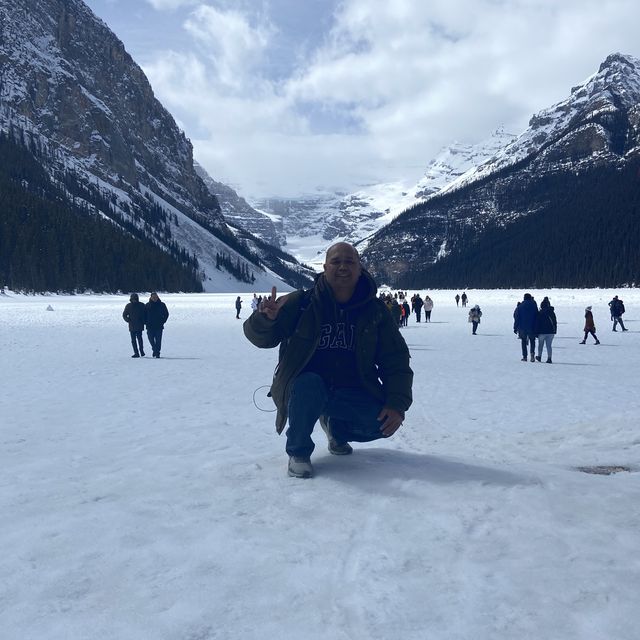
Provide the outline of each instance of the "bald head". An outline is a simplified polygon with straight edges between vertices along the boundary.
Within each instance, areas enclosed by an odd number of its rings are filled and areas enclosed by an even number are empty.
[[[346,242],[338,242],[327,249],[325,260],[325,265],[329,260],[332,254],[337,253],[350,254],[355,257],[358,263],[360,263],[360,257],[357,250],[350,244]]]

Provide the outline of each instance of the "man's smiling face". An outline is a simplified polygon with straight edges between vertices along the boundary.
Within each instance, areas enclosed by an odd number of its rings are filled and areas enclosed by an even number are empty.
[[[330,286],[339,301],[347,301],[353,294],[361,274],[361,268],[359,256],[356,249],[347,243],[338,243],[330,247],[327,252],[324,267],[324,274],[327,282]]]

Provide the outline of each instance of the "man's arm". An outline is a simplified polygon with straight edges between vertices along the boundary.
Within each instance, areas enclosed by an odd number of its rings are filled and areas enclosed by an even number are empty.
[[[410,366],[410,354],[405,341],[398,327],[388,313],[386,318],[383,314],[378,333],[377,363],[386,398],[383,413],[385,413],[383,426],[383,433],[390,436],[400,425],[406,412],[412,403],[412,392],[413,372]]]

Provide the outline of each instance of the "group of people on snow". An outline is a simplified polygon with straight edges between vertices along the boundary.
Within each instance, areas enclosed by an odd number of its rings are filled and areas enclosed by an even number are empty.
[[[262,295],[258,296],[255,292],[250,304],[252,312],[258,309],[258,307],[263,298]],[[240,319],[240,314],[242,307],[243,302],[240,296],[237,296],[235,303],[236,319]]]
[[[545,296],[539,308],[531,293],[525,293],[522,301],[518,302],[513,314],[514,322],[513,331],[521,340],[522,356],[522,361],[528,361],[528,352],[531,362],[541,362],[543,351],[546,347],[547,358],[546,362],[552,364],[552,343],[557,330],[557,320],[554,309],[550,302],[549,298]],[[536,339],[538,340],[538,354],[535,353]]]
[[[132,358],[144,357],[145,355],[142,333],[146,325],[148,340],[152,349],[153,358],[160,358],[163,330],[169,316],[166,304],[162,302],[156,292],[152,292],[148,302],[145,304],[139,301],[138,293],[131,293],[129,303],[125,306],[122,317],[128,324],[133,352]]]
[[[352,442],[367,442],[392,436],[401,426],[412,401],[413,372],[410,366],[409,350],[400,330],[406,323],[411,312],[416,313],[416,322],[420,322],[423,308],[426,321],[430,323],[433,301],[427,294],[423,300],[418,292],[409,299],[406,292],[377,294],[377,284],[361,264],[357,249],[346,242],[340,242],[327,249],[323,270],[310,290],[297,290],[279,297],[274,286],[270,295],[254,296],[251,302],[252,313],[243,324],[244,335],[258,348],[278,348],[278,360],[269,394],[276,406],[276,432],[286,434],[287,472],[291,477],[310,478],[315,474],[310,458],[316,446],[311,436],[318,422],[326,435],[328,450],[333,455],[347,456],[353,453]],[[548,296],[538,306],[531,293],[526,293],[513,312],[514,330],[521,342],[523,361],[541,362],[543,350],[547,352],[547,363],[552,363],[552,343],[557,330],[557,320]],[[170,313],[154,291],[147,304],[140,303],[138,294],[132,293],[122,316],[128,323],[135,357],[145,356],[142,335],[145,325],[154,356],[159,359],[163,329]],[[626,331],[622,319],[624,304],[616,296],[609,304],[615,332],[618,324]],[[585,342],[590,333],[599,345],[590,305],[585,311]],[[477,303],[469,311],[468,318],[475,336],[483,314]],[[465,292],[454,298],[467,306],[468,298]],[[237,319],[240,315],[242,301],[239,295],[235,304]]]
[[[467,307],[468,297],[465,291],[464,293],[463,291],[462,295],[456,294],[455,298],[456,304],[456,306],[459,306],[459,303],[462,302],[462,307]]]
[[[400,327],[407,326],[410,313],[414,312],[416,316],[416,322],[421,322],[422,313],[423,309],[425,313],[425,322],[431,322],[431,315],[434,305],[433,301],[427,294],[423,300],[418,292],[410,298],[410,304],[407,299],[408,293],[403,291],[399,291],[393,294],[381,292],[378,296],[384,303]]]

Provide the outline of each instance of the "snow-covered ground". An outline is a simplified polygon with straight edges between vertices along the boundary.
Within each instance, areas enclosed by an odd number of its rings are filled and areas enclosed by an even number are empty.
[[[353,457],[331,457],[321,431],[313,459],[317,475],[312,481],[287,478],[284,438],[275,435],[272,414],[257,409],[272,409],[265,395],[276,359],[276,350],[257,350],[244,337],[233,307],[236,294],[162,295],[170,310],[161,359],[132,359],[127,328],[121,317],[127,296],[0,296],[1,384],[2,391],[0,465],[0,636],[13,640],[189,640],[224,639],[635,640],[640,629],[640,397],[637,380],[640,357],[640,290],[533,292],[538,301],[548,293],[560,321],[552,364],[520,362],[520,346],[512,332],[512,312],[523,291],[469,291],[470,304],[480,303],[484,314],[477,336],[472,336],[465,309],[455,307],[454,292],[429,292],[435,303],[431,324],[411,324],[403,331],[411,350],[415,401],[402,428],[391,440],[356,446]],[[612,333],[606,304],[616,292],[626,301],[628,333]],[[592,304],[601,345],[579,345],[586,304]],[[617,465],[630,469],[608,476],[583,473],[578,466]]]

